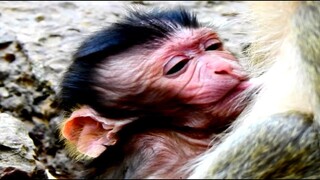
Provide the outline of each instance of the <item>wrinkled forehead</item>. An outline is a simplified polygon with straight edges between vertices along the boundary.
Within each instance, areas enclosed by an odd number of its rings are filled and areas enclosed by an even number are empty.
[[[167,39],[163,39],[163,41],[161,41],[161,46],[153,51],[151,58],[152,57],[153,57],[157,59],[156,63],[157,62],[167,59],[173,56],[182,55],[185,50],[191,49],[195,49],[199,48],[200,43],[202,43],[210,39],[218,39],[218,36],[212,29],[204,27],[204,28],[193,29],[187,28],[181,29],[175,32],[171,33]]]
[[[218,36],[213,30],[209,28],[203,27],[204,28],[194,29],[185,28],[171,34],[169,39],[168,40],[164,42],[164,46],[162,48],[166,50],[167,51],[188,49],[189,48],[196,48],[195,45],[199,44],[199,43],[209,39],[216,39],[219,37]]]
[[[192,46],[198,45],[202,41],[214,38],[218,38],[217,34],[213,30],[209,28],[204,27],[202,28],[195,29],[187,28],[182,28],[170,34],[169,33],[169,38],[155,39],[149,42],[142,45],[137,45],[130,48],[124,52],[116,55],[110,56],[105,59],[100,66],[103,71],[107,70],[110,72],[114,72],[111,74],[115,75],[114,73],[122,73],[126,72],[126,74],[132,73],[134,74],[142,71],[147,72],[151,71],[155,72],[157,68],[162,67],[162,63],[172,56],[178,55],[181,50],[189,48],[195,48]]]
[[[183,28],[179,30],[172,33],[170,37],[170,41],[177,42],[185,42],[187,41],[185,40],[190,40],[186,42],[194,42],[193,41],[205,38],[207,38],[210,36],[215,36],[216,38],[218,37],[216,33],[211,29],[206,27],[202,27],[202,28],[195,29],[187,28]]]

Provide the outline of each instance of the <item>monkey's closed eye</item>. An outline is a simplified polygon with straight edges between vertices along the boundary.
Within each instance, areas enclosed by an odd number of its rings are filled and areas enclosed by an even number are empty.
[[[222,50],[222,44],[219,40],[215,39],[212,39],[208,41],[205,43],[205,49],[206,51],[215,50]]]
[[[182,73],[187,68],[185,68],[189,61],[190,60],[183,57],[175,57],[171,59],[164,67],[164,74],[167,75],[172,75],[178,73]]]
[[[222,44],[220,43],[216,43],[218,44],[214,44],[210,46],[205,49],[206,51],[213,50],[220,50],[222,46]]]

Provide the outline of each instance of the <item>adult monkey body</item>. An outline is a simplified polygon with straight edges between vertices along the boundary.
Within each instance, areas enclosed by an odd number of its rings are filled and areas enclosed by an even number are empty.
[[[320,56],[320,2],[260,2],[253,4],[253,17],[258,19],[254,22],[262,28],[258,32],[259,40],[253,48],[257,49],[253,58],[258,57],[266,69],[266,73],[262,76],[264,83],[261,91],[257,97],[257,101],[244,114],[235,124],[231,133],[223,139],[221,144],[199,160],[199,164],[191,178],[249,178],[253,179],[260,178],[320,178]]]
[[[62,82],[60,95],[62,108],[67,111],[66,119],[61,128],[61,133],[71,148],[71,152],[77,155],[81,153],[94,159],[86,175],[87,178],[95,177],[110,178],[187,178],[189,174],[186,167],[187,162],[206,151],[215,135],[221,133],[239,114],[245,106],[252,93],[245,93],[256,88],[248,80],[247,75],[232,54],[224,49],[223,45],[216,33],[211,29],[200,24],[194,15],[182,9],[177,8],[169,10],[156,10],[148,12],[141,11],[134,11],[119,21],[87,38],[75,54],[73,62],[66,73]]]

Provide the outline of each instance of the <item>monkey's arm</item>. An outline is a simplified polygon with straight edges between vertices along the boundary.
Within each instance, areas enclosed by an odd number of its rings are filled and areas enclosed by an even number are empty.
[[[206,178],[257,178],[320,178],[320,134],[319,129],[310,116],[300,113],[290,112],[290,113],[274,115],[246,129],[250,133],[235,133],[228,137],[224,143],[232,144],[232,147],[218,152],[215,157],[206,176]],[[239,137],[242,134],[243,136]]]

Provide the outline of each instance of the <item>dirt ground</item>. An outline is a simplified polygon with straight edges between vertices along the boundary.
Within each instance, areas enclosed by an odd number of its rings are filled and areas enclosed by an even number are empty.
[[[30,170],[19,167],[20,160],[7,160],[10,154],[21,150],[14,148],[9,148],[10,138],[0,138],[0,172],[2,179],[11,175],[23,177],[25,171],[34,178],[72,178],[79,177],[78,173],[83,170],[83,162],[77,162],[68,157],[63,147],[63,143],[59,141],[57,130],[62,119],[62,113],[57,110],[56,95],[62,75],[70,63],[72,54],[83,39],[88,35],[122,17],[127,7],[134,6],[160,7],[184,6],[196,12],[201,22],[207,23],[214,26],[221,36],[227,48],[240,58],[245,58],[243,51],[249,44],[247,37],[245,22],[241,20],[240,12],[246,10],[246,6],[243,2],[223,1],[168,1],[164,2],[150,1],[73,1],[38,1],[34,2],[2,1],[0,5],[0,112],[3,116],[0,120],[12,122],[16,120],[22,124],[18,127],[26,130],[26,136],[30,137],[33,141],[23,140],[30,149],[32,156],[27,160],[34,168]],[[3,131],[6,137],[12,135],[11,131]],[[9,129],[8,124],[3,122],[2,129]]]

